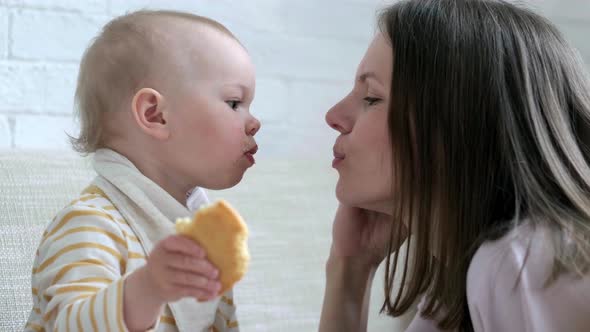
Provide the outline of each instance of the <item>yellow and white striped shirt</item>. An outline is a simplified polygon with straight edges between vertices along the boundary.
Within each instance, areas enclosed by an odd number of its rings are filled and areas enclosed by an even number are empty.
[[[33,306],[25,331],[127,331],[123,318],[123,277],[146,263],[146,254],[138,239],[128,224],[102,191],[98,187],[90,186],[75,200],[57,214],[44,233],[37,252],[32,273],[32,284]],[[223,296],[219,304],[215,319],[209,331],[238,331],[236,316],[236,309],[231,296]],[[160,332],[177,331],[176,324],[169,307],[167,305],[154,330]]]

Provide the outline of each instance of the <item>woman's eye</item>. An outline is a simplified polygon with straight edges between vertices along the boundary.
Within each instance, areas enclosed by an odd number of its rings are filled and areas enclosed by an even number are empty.
[[[380,102],[381,100],[380,98],[370,97],[366,97],[362,100],[364,100],[368,106],[372,106]]]
[[[239,106],[241,102],[237,100],[229,100],[225,102],[233,109],[236,110]]]

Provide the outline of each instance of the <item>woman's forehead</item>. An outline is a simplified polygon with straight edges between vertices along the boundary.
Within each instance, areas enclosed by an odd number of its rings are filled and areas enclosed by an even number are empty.
[[[391,79],[392,65],[392,49],[382,35],[378,34],[373,40],[367,50],[357,70],[356,79],[359,82],[364,82],[372,79],[384,85],[389,83]]]

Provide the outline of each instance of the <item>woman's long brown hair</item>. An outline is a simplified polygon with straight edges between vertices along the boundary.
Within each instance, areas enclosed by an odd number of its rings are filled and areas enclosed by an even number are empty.
[[[586,274],[590,260],[590,175],[588,141],[590,114],[590,84],[579,56],[550,22],[528,10],[503,1],[487,0],[412,0],[399,2],[382,11],[379,21],[381,31],[391,43],[393,51],[393,69],[388,122],[393,154],[393,176],[398,220],[408,225],[411,235],[406,246],[414,258],[397,265],[399,252],[392,253],[386,260],[385,301],[382,310],[394,316],[404,313],[421,297],[426,296],[421,314],[438,319],[440,328],[472,331],[467,305],[466,284],[469,263],[482,241],[497,239],[525,219],[535,227],[547,227],[555,236],[555,273]],[[393,281],[397,267],[401,265],[401,288],[395,291]],[[401,239],[392,232],[391,247]],[[565,244],[563,234],[570,236],[571,243]]]

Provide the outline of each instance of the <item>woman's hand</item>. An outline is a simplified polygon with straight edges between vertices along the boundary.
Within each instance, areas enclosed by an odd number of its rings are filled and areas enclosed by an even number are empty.
[[[330,256],[326,265],[326,285],[319,332],[351,332],[366,331],[371,287],[375,272],[378,266],[388,254],[391,233],[397,227],[392,216],[377,212],[344,205],[339,205],[333,225],[333,241]],[[399,234],[405,239],[405,228],[404,234]],[[397,246],[390,249],[397,250]]]
[[[392,228],[397,228],[398,226],[391,215],[340,204],[337,210],[333,226],[333,242],[331,255],[340,258],[350,258],[377,267],[389,253],[388,250]],[[400,244],[406,236],[406,228],[402,227],[404,234],[400,234],[402,240]],[[395,247],[391,251],[399,249]]]

